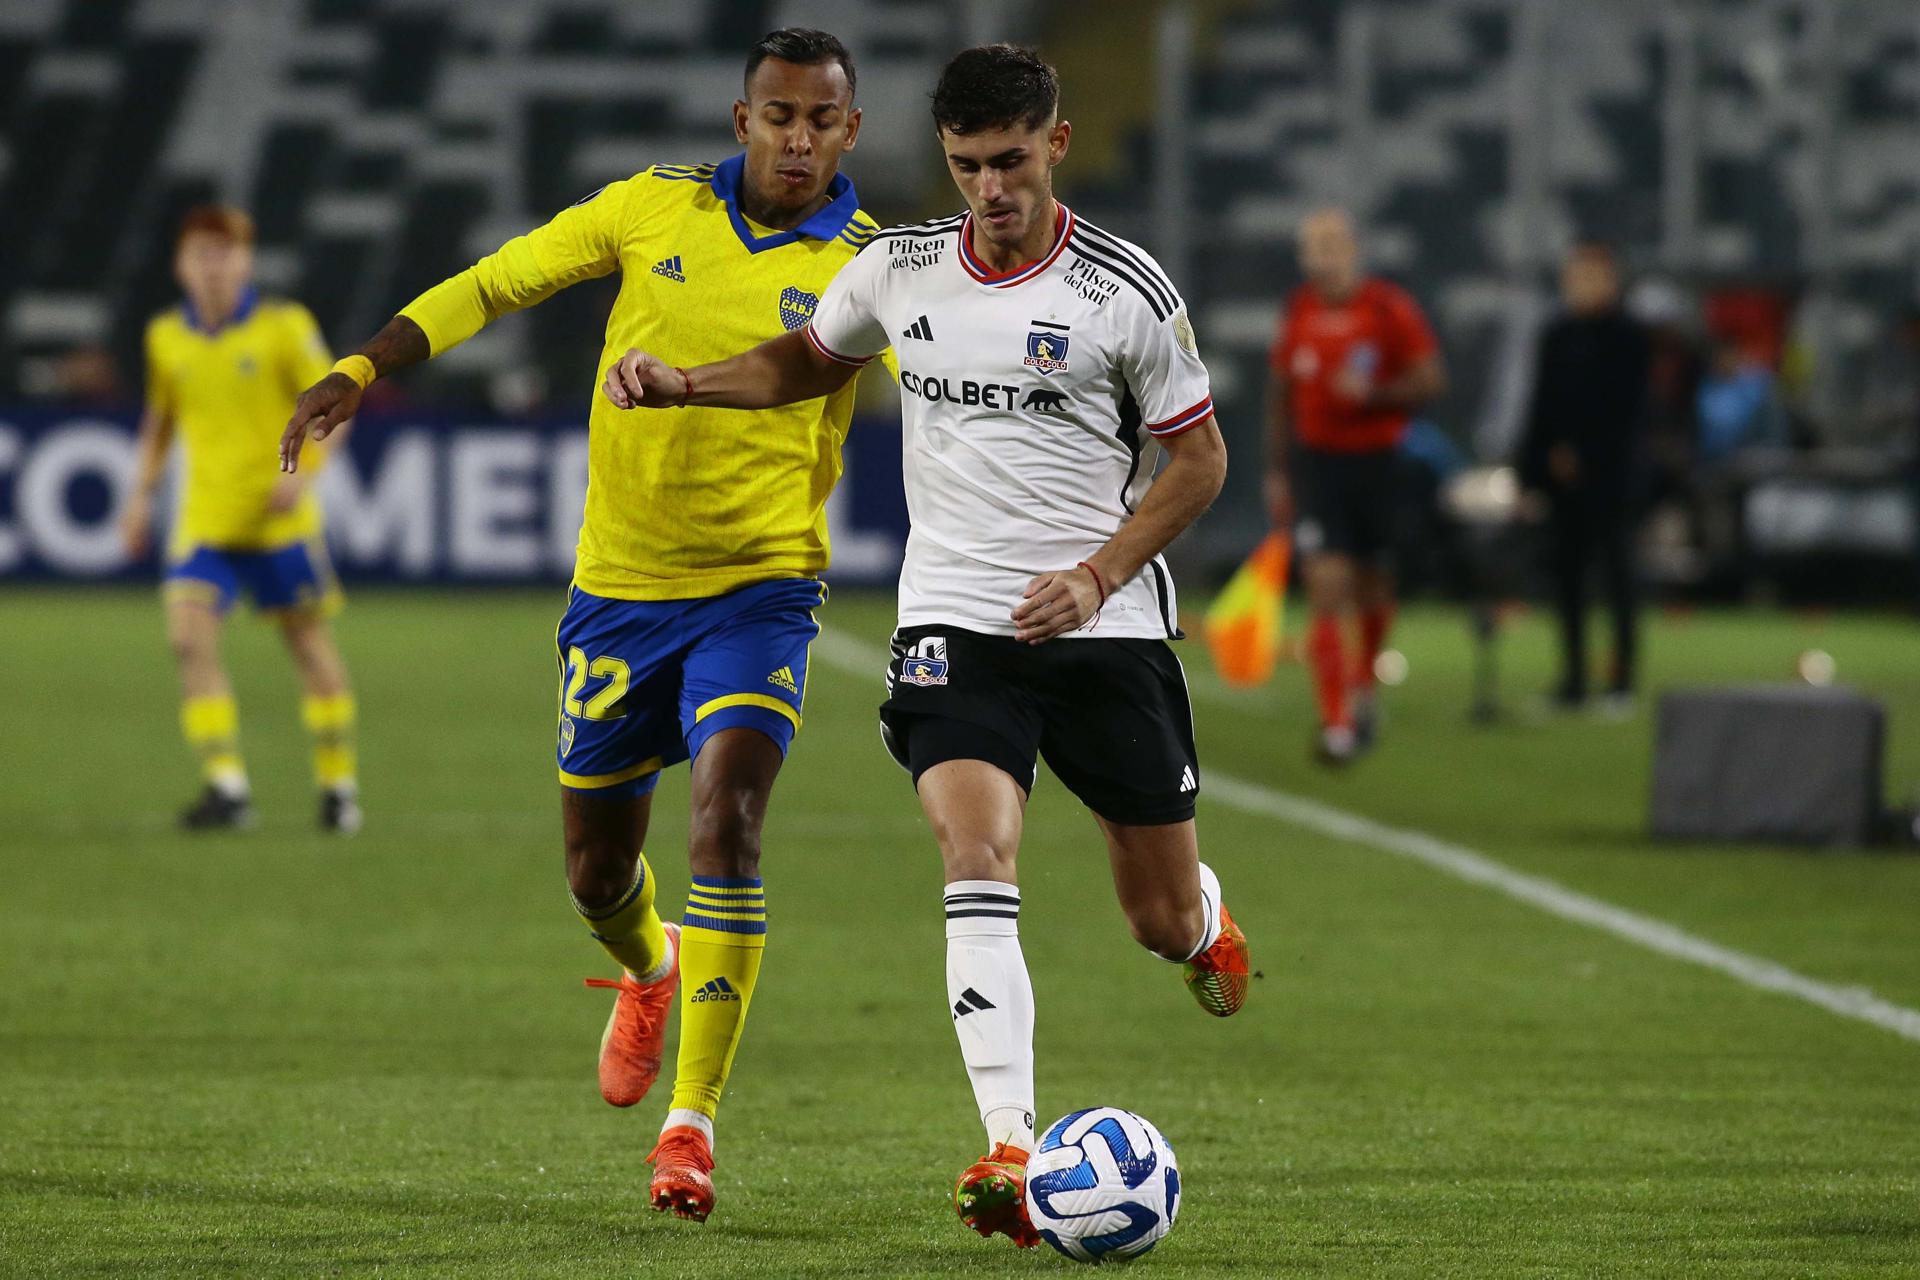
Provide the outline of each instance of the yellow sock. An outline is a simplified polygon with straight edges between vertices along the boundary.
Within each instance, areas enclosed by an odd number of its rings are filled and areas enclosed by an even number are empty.
[[[187,697],[182,704],[180,721],[184,738],[197,757],[205,780],[229,792],[245,792],[247,785],[246,771],[238,749],[238,728],[237,705],[231,693],[211,696]]]
[[[765,897],[761,879],[694,876],[683,920],[680,944],[682,1022],[676,1082],[671,1106],[674,1111],[690,1110],[713,1118],[738,1045],[763,954],[766,929]]]
[[[666,959],[666,939],[663,924],[654,906],[655,890],[650,867],[642,853],[637,859],[633,883],[613,904],[591,909],[573,899],[575,909],[594,937],[617,962],[637,977],[648,980],[656,976],[653,972]]]
[[[356,781],[357,764],[354,743],[356,704],[351,692],[328,696],[306,696],[302,702],[302,719],[313,740],[313,760],[315,781],[320,788],[331,790],[352,788]]]

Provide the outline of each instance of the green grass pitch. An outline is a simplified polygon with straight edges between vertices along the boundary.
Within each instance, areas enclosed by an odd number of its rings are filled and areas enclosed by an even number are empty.
[[[269,627],[241,619],[229,641],[263,825],[250,836],[186,839],[170,826],[192,786],[153,594],[14,589],[0,597],[0,975],[0,1274],[24,1276],[989,1276],[1069,1272],[1074,1263],[971,1236],[952,1216],[948,1187],[981,1144],[944,1000],[939,865],[909,789],[876,738],[880,678],[815,661],[805,730],[779,786],[765,840],[771,949],[719,1125],[718,1212],[703,1228],[647,1211],[644,1162],[667,1092],[620,1113],[598,1101],[593,1062],[607,1001],[579,981],[608,967],[568,910],[561,879],[551,751],[559,594],[358,593],[339,626],[361,693],[367,831],[342,843],[315,834],[292,678]],[[1179,1226],[1137,1269],[1155,1277],[1920,1275],[1920,1043],[1644,950],[1408,861],[1202,800],[1201,837],[1265,975],[1236,1020],[1204,1018],[1169,967],[1128,941],[1090,820],[1043,778],[1024,841],[1024,937],[1038,995],[1041,1112],[1109,1102],[1149,1115],[1177,1148],[1187,1193]],[[1351,773],[1321,775],[1306,762],[1309,696],[1298,668],[1251,695],[1224,692],[1187,645],[1205,767],[1431,834],[1815,977],[1920,1007],[1920,857],[1654,846],[1641,835],[1651,721],[1467,724],[1468,650],[1458,613],[1420,610],[1401,629],[1412,678],[1392,695],[1384,750]],[[1706,614],[1649,624],[1651,684],[1786,678],[1800,649],[1819,646],[1892,709],[1891,778],[1920,781],[1920,661],[1909,621]],[[662,784],[649,850],[669,909],[684,892],[684,769]],[[1547,683],[1550,637],[1538,618],[1517,623],[1503,653],[1513,701]],[[846,593],[823,611],[828,627],[872,645],[886,637],[889,601]]]

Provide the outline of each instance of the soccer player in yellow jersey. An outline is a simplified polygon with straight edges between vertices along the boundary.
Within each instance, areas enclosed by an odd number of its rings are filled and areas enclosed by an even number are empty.
[[[557,750],[567,874],[574,907],[592,935],[623,968],[617,1001],[601,1045],[601,1094],[616,1107],[635,1104],[658,1077],[667,1014],[679,986],[683,1018],[675,1092],[652,1160],[651,1205],[700,1222],[713,1210],[713,1123],[760,967],[768,920],[760,869],[760,834],[773,783],[799,723],[828,552],[825,503],[839,476],[853,385],[762,414],[686,408],[639,427],[591,389],[589,488],[569,601],[556,633],[560,697]],[[448,350],[501,314],[531,305],[580,280],[621,272],[622,284],[593,374],[634,345],[687,365],[708,361],[805,325],[830,280],[877,231],[837,166],[859,134],[853,63],[842,43],[824,32],[788,28],[753,45],[732,122],[745,152],[716,165],[657,166],[607,186],[412,302],[373,339],[302,396],[282,443],[286,466],[297,467],[300,444],[350,417],[369,381]],[[643,846],[659,771],[691,760],[690,895],[679,926],[662,923]]]
[[[322,828],[347,835],[360,827],[353,744],[354,700],[329,620],[342,601],[323,543],[321,510],[309,484],[313,471],[285,476],[274,464],[274,444],[285,414],[302,387],[329,368],[331,358],[312,315],[297,302],[262,299],[251,285],[253,230],[250,218],[239,209],[206,205],[188,213],[179,238],[174,268],[186,300],[153,319],[146,332],[147,396],[140,429],[138,478],[121,523],[131,553],[144,556],[152,534],[152,500],[176,434],[183,444],[184,464],[164,577],[167,625],[184,692],[181,720],[185,737],[200,759],[206,787],[181,820],[195,830],[247,827],[252,821],[248,779],[238,746],[238,712],[219,649],[221,621],[243,590],[259,610],[276,614],[303,684],[302,718],[311,733]]]

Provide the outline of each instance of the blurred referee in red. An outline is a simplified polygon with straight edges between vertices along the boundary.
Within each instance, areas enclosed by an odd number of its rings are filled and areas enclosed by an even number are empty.
[[[1406,291],[1383,279],[1362,275],[1357,234],[1350,216],[1336,208],[1309,215],[1299,230],[1299,255],[1305,282],[1288,299],[1271,352],[1269,513],[1276,528],[1291,528],[1301,560],[1312,613],[1308,649],[1321,720],[1313,752],[1324,764],[1344,764],[1373,743],[1376,726],[1373,667],[1390,627],[1394,609],[1393,581],[1388,557],[1396,505],[1396,454],[1412,413],[1444,392],[1445,374],[1436,339],[1420,307]]]

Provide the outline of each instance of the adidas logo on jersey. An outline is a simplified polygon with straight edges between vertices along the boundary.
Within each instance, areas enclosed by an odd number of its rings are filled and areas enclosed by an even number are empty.
[[[737,1001],[741,998],[724,976],[718,976],[703,985],[689,998],[691,1003],[714,1001]]]
[[[932,342],[935,339],[927,316],[922,314],[911,326],[902,331],[902,337]]]
[[[1179,787],[1179,793],[1197,791],[1197,779],[1192,766],[1185,766],[1183,770]]]
[[[768,682],[791,693],[798,694],[798,689],[790,667],[784,666],[768,675]]]
[[[960,998],[953,1006],[954,1021],[975,1012],[993,1009],[997,1007],[969,986],[962,994]]]
[[[680,255],[676,254],[662,260],[654,265],[651,269],[653,273],[683,284],[686,280]]]

